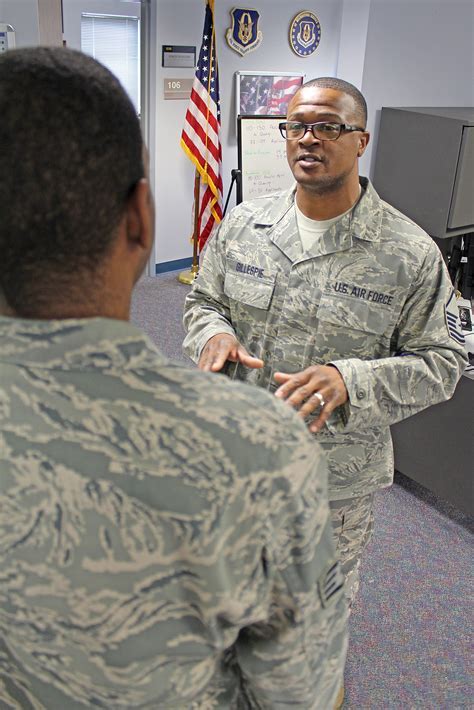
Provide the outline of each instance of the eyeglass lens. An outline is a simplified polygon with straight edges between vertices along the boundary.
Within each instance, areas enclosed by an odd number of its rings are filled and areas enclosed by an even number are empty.
[[[314,137],[323,140],[334,140],[339,137],[341,130],[340,125],[335,123],[319,122],[312,125],[310,129],[312,132]],[[283,132],[288,140],[294,140],[302,138],[306,132],[307,128],[305,124],[294,122],[287,122],[284,127]]]

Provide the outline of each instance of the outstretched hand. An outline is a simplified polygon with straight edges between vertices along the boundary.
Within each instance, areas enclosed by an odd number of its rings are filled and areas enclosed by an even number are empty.
[[[286,401],[297,410],[301,417],[306,418],[318,409],[318,415],[309,426],[310,431],[317,432],[322,428],[334,410],[348,400],[348,393],[343,379],[336,367],[330,365],[310,366],[302,371],[292,374],[280,372],[275,373],[274,380],[281,386],[275,391],[275,396]]]
[[[226,361],[238,362],[247,367],[252,368],[262,368],[264,364],[263,360],[251,356],[235,337],[226,333],[219,333],[208,340],[203,349],[198,364],[198,368],[204,371],[218,372],[222,369]]]

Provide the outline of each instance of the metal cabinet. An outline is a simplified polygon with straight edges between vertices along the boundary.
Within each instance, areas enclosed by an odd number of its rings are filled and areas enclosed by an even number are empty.
[[[474,252],[472,234],[474,230],[474,108],[438,108],[405,107],[382,109],[373,183],[382,198],[412,219],[434,238],[450,266],[451,277],[466,299],[473,294]],[[473,411],[474,381],[462,376],[452,400],[427,409],[392,427],[395,455],[395,468],[470,514],[474,509],[472,470],[474,466],[474,422]],[[466,254],[461,279],[456,280],[456,248],[459,255]]]
[[[382,108],[373,183],[380,196],[416,222],[433,237],[441,239],[474,232],[474,107],[442,108],[409,107],[395,108]]]
[[[474,514],[474,488],[473,481],[474,459],[474,420],[473,413],[474,391],[474,380],[462,377],[451,400],[433,406],[391,427],[395,456],[395,469],[426,487],[441,498],[448,501],[460,509],[470,514]]]

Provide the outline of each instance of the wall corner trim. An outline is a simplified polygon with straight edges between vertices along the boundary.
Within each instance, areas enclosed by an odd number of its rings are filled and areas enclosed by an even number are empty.
[[[161,274],[178,270],[185,269],[191,266],[193,261],[192,257],[186,258],[164,262],[158,263],[155,266],[155,275]]]

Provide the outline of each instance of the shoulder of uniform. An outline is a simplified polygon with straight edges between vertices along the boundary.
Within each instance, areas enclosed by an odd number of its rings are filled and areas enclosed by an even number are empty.
[[[296,444],[301,441],[304,443],[308,437],[306,427],[290,407],[265,390],[243,382],[231,380],[222,374],[206,373],[195,369],[191,370],[176,363],[168,362],[165,374],[166,379],[175,383],[180,394],[185,398],[191,395],[199,409],[196,414],[204,413],[203,424],[205,424],[206,414],[210,409],[220,413],[227,421],[242,422],[242,426],[237,426],[236,431],[242,432],[249,426],[254,428],[258,426],[262,431],[266,431],[269,447],[275,449],[292,442]],[[285,430],[288,435],[285,443]]]
[[[246,204],[254,205],[256,207],[261,206],[265,206],[271,202],[279,201],[288,194],[288,190],[282,191],[277,191],[256,197],[252,200],[247,202]]]
[[[248,212],[255,213],[255,211],[266,210],[276,202],[280,201],[287,193],[287,191],[276,192],[258,196],[250,200],[245,200],[234,207],[231,213]]]
[[[428,256],[435,260],[441,257],[438,247],[430,235],[415,222],[407,216],[391,205],[381,200],[382,218],[382,223],[381,230],[382,240],[387,240],[393,244],[397,244],[404,254],[409,254],[411,259],[418,257],[418,261],[420,265]]]
[[[427,232],[415,222],[407,216],[387,202],[381,199],[381,205],[383,216],[390,220],[397,222],[403,229],[405,233],[408,232],[410,236],[421,239],[421,241],[432,242],[431,238]]]
[[[239,415],[253,420],[257,417],[261,417],[269,422],[276,417],[291,420],[295,423],[295,427],[299,428],[299,419],[295,418],[293,410],[265,390],[237,380],[232,380],[221,374],[203,372],[199,370],[184,368],[181,364],[168,361],[167,370],[173,372],[173,381],[179,380],[182,387],[193,390],[205,401],[210,404],[213,400],[223,402],[227,408],[227,402],[232,403],[233,417],[239,410]]]
[[[274,219],[275,209],[278,213],[285,210],[285,208],[293,198],[294,189],[291,189],[263,195],[256,197],[251,200],[246,200],[235,206],[229,214],[229,218],[248,219],[255,223],[259,223]]]
[[[237,381],[232,381],[223,375],[185,368],[176,364],[170,364],[164,369],[161,390],[172,390],[164,399],[173,400],[175,410],[182,413],[189,426],[199,433],[199,438],[212,443],[221,460],[232,462],[232,466],[239,478],[255,476],[268,482],[269,496],[283,490],[296,493],[319,464],[318,481],[322,481],[326,473],[319,450],[302,420],[297,417],[291,407],[263,389]]]

